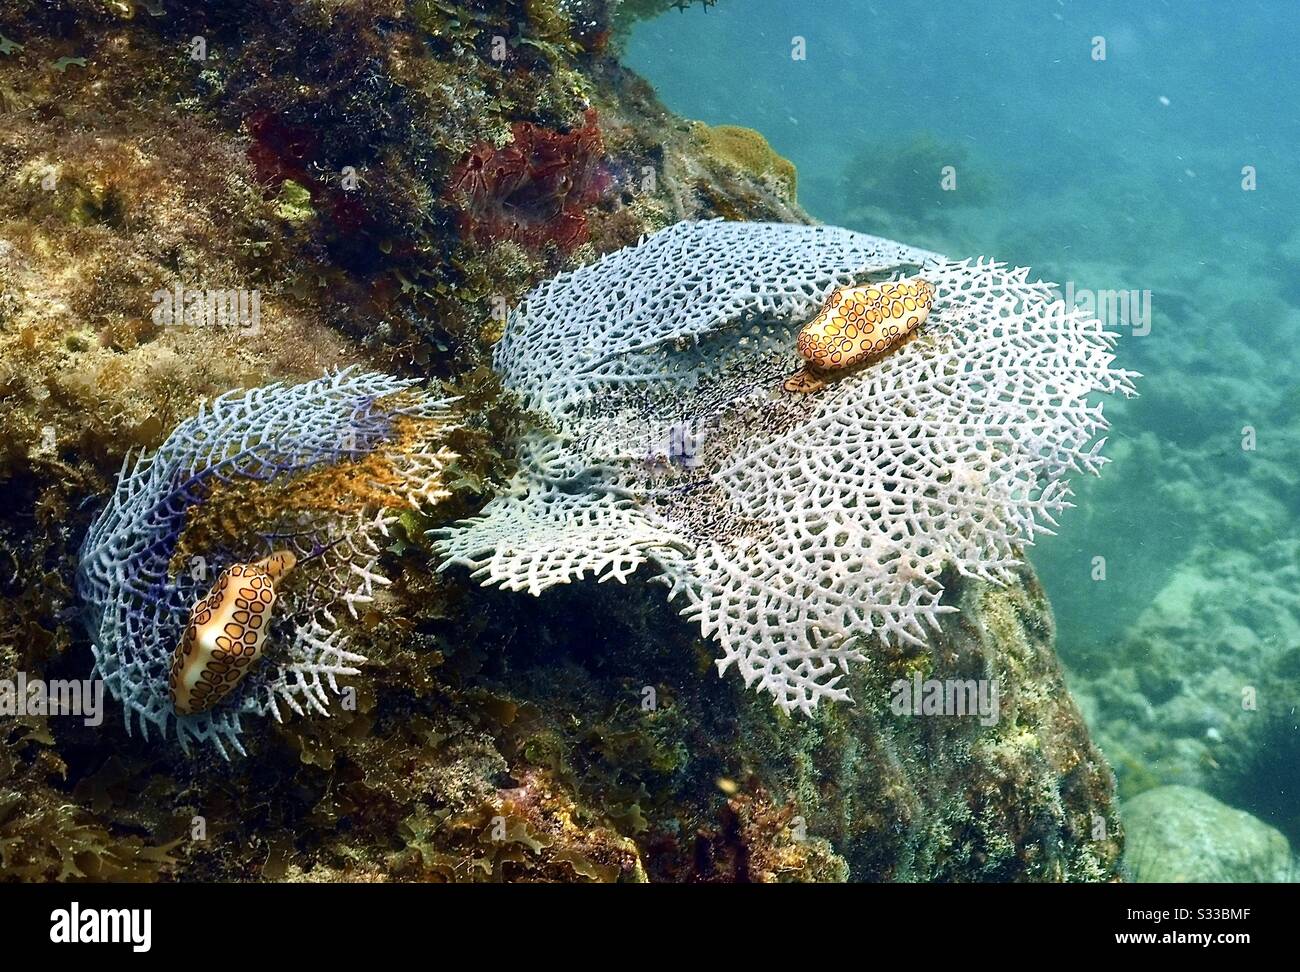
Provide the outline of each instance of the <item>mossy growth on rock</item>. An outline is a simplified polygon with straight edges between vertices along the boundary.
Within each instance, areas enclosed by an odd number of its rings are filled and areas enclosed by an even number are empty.
[[[749,128],[732,125],[711,126],[697,121],[692,128],[710,154],[728,164],[746,171],[761,180],[771,180],[786,199],[793,203],[796,197],[797,173],[794,165],[775,151],[761,133]]]
[[[448,381],[466,420],[450,437],[448,519],[473,513],[511,474],[508,440],[524,418],[485,362],[505,307],[537,282],[681,219],[808,220],[770,178],[716,156],[619,61],[605,4],[543,0],[179,3],[17,0],[0,9],[0,482],[0,677],[84,678],[91,658],[73,592],[75,553],[129,450],[156,446],[204,401],[230,389],[303,381],[344,365]],[[99,725],[41,716],[7,720],[0,755],[0,878],[23,880],[645,880],[1095,879],[1112,877],[1118,853],[1107,774],[1058,680],[1046,605],[1033,581],[999,591],[970,584],[960,596],[981,599],[925,654],[882,658],[852,686],[859,703],[796,722],[714,675],[708,648],[655,597],[591,586],[558,592],[535,604],[479,590],[463,579],[433,575],[423,536],[434,524],[413,518],[396,526],[385,556],[391,609],[361,617],[355,645],[371,661],[353,706],[326,719],[291,719],[247,736],[248,757],[227,765],[212,753],[190,759],[126,731],[113,705]],[[547,239],[485,240],[463,232],[451,174],[480,145],[506,146],[519,122],[562,138],[584,126],[593,108],[607,185],[582,211],[587,240],[569,250]],[[992,728],[893,717],[880,691],[913,672],[1005,671],[1011,720]],[[177,289],[261,292],[257,328],[180,327],[155,321],[156,294]],[[494,38],[507,38],[506,58],[493,59]]]

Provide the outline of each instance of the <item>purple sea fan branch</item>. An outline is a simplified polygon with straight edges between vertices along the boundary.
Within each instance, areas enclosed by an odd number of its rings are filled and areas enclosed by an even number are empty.
[[[183,533],[217,487],[235,493],[371,454],[393,441],[401,416],[426,419],[442,433],[449,429],[450,399],[437,398],[406,379],[348,369],[294,387],[280,384],[224,394],[177,427],[154,454],[127,456],[111,499],[86,535],[77,576],[97,672],[123,706],[128,733],[137,724],[147,739],[151,726],[165,736],[173,725],[185,750],[195,741],[212,744],[220,753],[244,752],[239,740],[244,715],[280,717],[282,705],[295,712],[325,714],[339,675],[356,674],[364,657],[348,649],[346,634],[337,628],[330,606],[350,606],[386,580],[379,569],[375,530],[384,533],[396,514],[359,503],[354,515],[342,516],[335,511],[285,510],[280,525],[252,532],[229,549],[224,545],[192,552],[191,564],[173,564]],[[168,682],[169,663],[195,601],[206,595],[221,570],[236,560],[250,561],[270,553],[278,544],[277,535],[292,526],[305,563],[279,602],[268,640],[275,650],[230,695],[209,711],[181,717],[173,710]],[[429,501],[441,495],[433,485],[450,457],[432,431],[413,453],[399,458],[411,468],[412,491]]]

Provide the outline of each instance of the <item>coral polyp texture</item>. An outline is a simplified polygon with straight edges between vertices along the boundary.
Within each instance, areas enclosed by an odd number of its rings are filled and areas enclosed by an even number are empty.
[[[196,740],[244,752],[239,736],[244,715],[282,717],[286,712],[328,714],[331,693],[339,693],[339,676],[356,674],[364,657],[350,650],[346,624],[389,583],[378,563],[391,526],[406,510],[425,510],[448,495],[442,484],[444,468],[455,458],[442,441],[451,428],[449,402],[404,379],[346,370],[297,386],[276,385],[227,393],[178,426],[156,452],[126,460],[113,496],[90,530],[82,548],[77,586],[86,606],[96,670],[124,707],[128,732],[137,723],[146,736],[152,726],[165,735],[173,722],[183,748]],[[169,676],[175,650],[181,644],[195,604],[209,596],[215,582],[233,565],[297,561],[275,581],[276,600],[259,647],[260,662],[210,708],[183,715],[173,703]]]
[[[959,260],[834,227],[686,221],[533,290],[510,318],[495,354],[496,368],[551,427],[529,433],[517,479],[477,517],[435,533],[447,566],[466,565],[481,582],[533,593],[587,576],[624,580],[644,565],[652,569],[721,650],[720,672],[736,666],[746,684],[770,693],[782,709],[809,712],[823,699],[846,700],[842,675],[874,645],[921,644],[944,612],[944,580],[953,573],[1005,584],[1026,545],[1068,505],[1070,475],[1100,470],[1105,423],[1096,393],[1133,393],[1133,374],[1113,367],[1113,337],[1099,321],[1064,305],[1051,285],[987,259]],[[932,308],[914,338],[880,360],[804,396],[785,393],[781,381],[800,362],[795,337],[835,288],[903,280],[920,275],[934,287]]]

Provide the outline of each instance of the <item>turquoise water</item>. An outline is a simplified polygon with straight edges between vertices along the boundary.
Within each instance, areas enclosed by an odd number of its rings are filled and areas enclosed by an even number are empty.
[[[1136,401],[1107,401],[1113,462],[1098,480],[1081,481],[1059,532],[1028,552],[1049,592],[1058,622],[1058,649],[1092,731],[1114,767],[1124,800],[1168,784],[1193,786],[1275,828],[1300,848],[1300,535],[1295,528],[1300,506],[1300,174],[1293,163],[1300,144],[1300,7],[1281,1],[1230,5],[1003,2],[997,3],[723,0],[640,24],[627,44],[627,62],[652,81],[668,108],[690,118],[755,128],[799,170],[799,201],[815,218],[961,256],[985,255],[1023,266],[1082,295],[1113,290],[1122,300],[1101,315],[1120,332],[1119,364],[1145,373]]]

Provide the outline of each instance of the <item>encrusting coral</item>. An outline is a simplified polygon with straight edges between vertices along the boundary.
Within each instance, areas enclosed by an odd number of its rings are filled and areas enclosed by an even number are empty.
[[[182,746],[195,739],[243,751],[238,739],[243,714],[282,716],[281,707],[328,714],[329,692],[339,692],[338,675],[355,674],[364,658],[350,650],[339,617],[375,600],[377,588],[388,584],[377,563],[383,538],[403,510],[425,510],[447,495],[442,474],[454,456],[441,442],[449,430],[448,404],[409,382],[380,374],[345,371],[303,385],[267,387],[227,394],[178,427],[156,452],[125,464],[112,499],[89,532],[82,550],[78,586],[87,607],[96,670],[125,709],[129,730],[133,716],[147,736],[150,725],[165,733],[173,720]],[[192,622],[191,605],[208,600],[213,578],[226,567],[274,554],[295,568],[277,583],[280,603],[260,634],[267,642],[267,661],[244,680],[206,690],[219,697],[216,705],[194,706],[188,690],[172,701],[172,658]]]
[[[1097,320],[1065,307],[1049,285],[987,260],[960,261],[834,227],[707,222],[679,224],[535,289],[509,320],[495,360],[507,383],[557,426],[530,436],[514,487],[471,520],[434,533],[448,565],[467,565],[482,582],[533,593],[589,575],[622,580],[650,563],[722,651],[720,672],[736,665],[746,684],[770,692],[782,709],[809,712],[823,699],[847,699],[841,683],[849,663],[863,659],[864,638],[919,645],[944,612],[945,571],[1005,584],[1020,561],[1018,551],[1066,507],[1071,473],[1099,471],[1105,422],[1091,395],[1132,391],[1132,373],[1112,368],[1112,337]],[[846,375],[813,396],[777,392],[795,357],[795,333],[836,286],[910,276],[919,269],[933,288],[933,307],[919,336],[864,370]]]
[[[692,131],[713,156],[760,179],[773,181],[783,194],[793,201],[797,190],[797,173],[794,165],[775,151],[761,133],[749,128],[732,125],[709,126],[701,121],[692,124]]]

